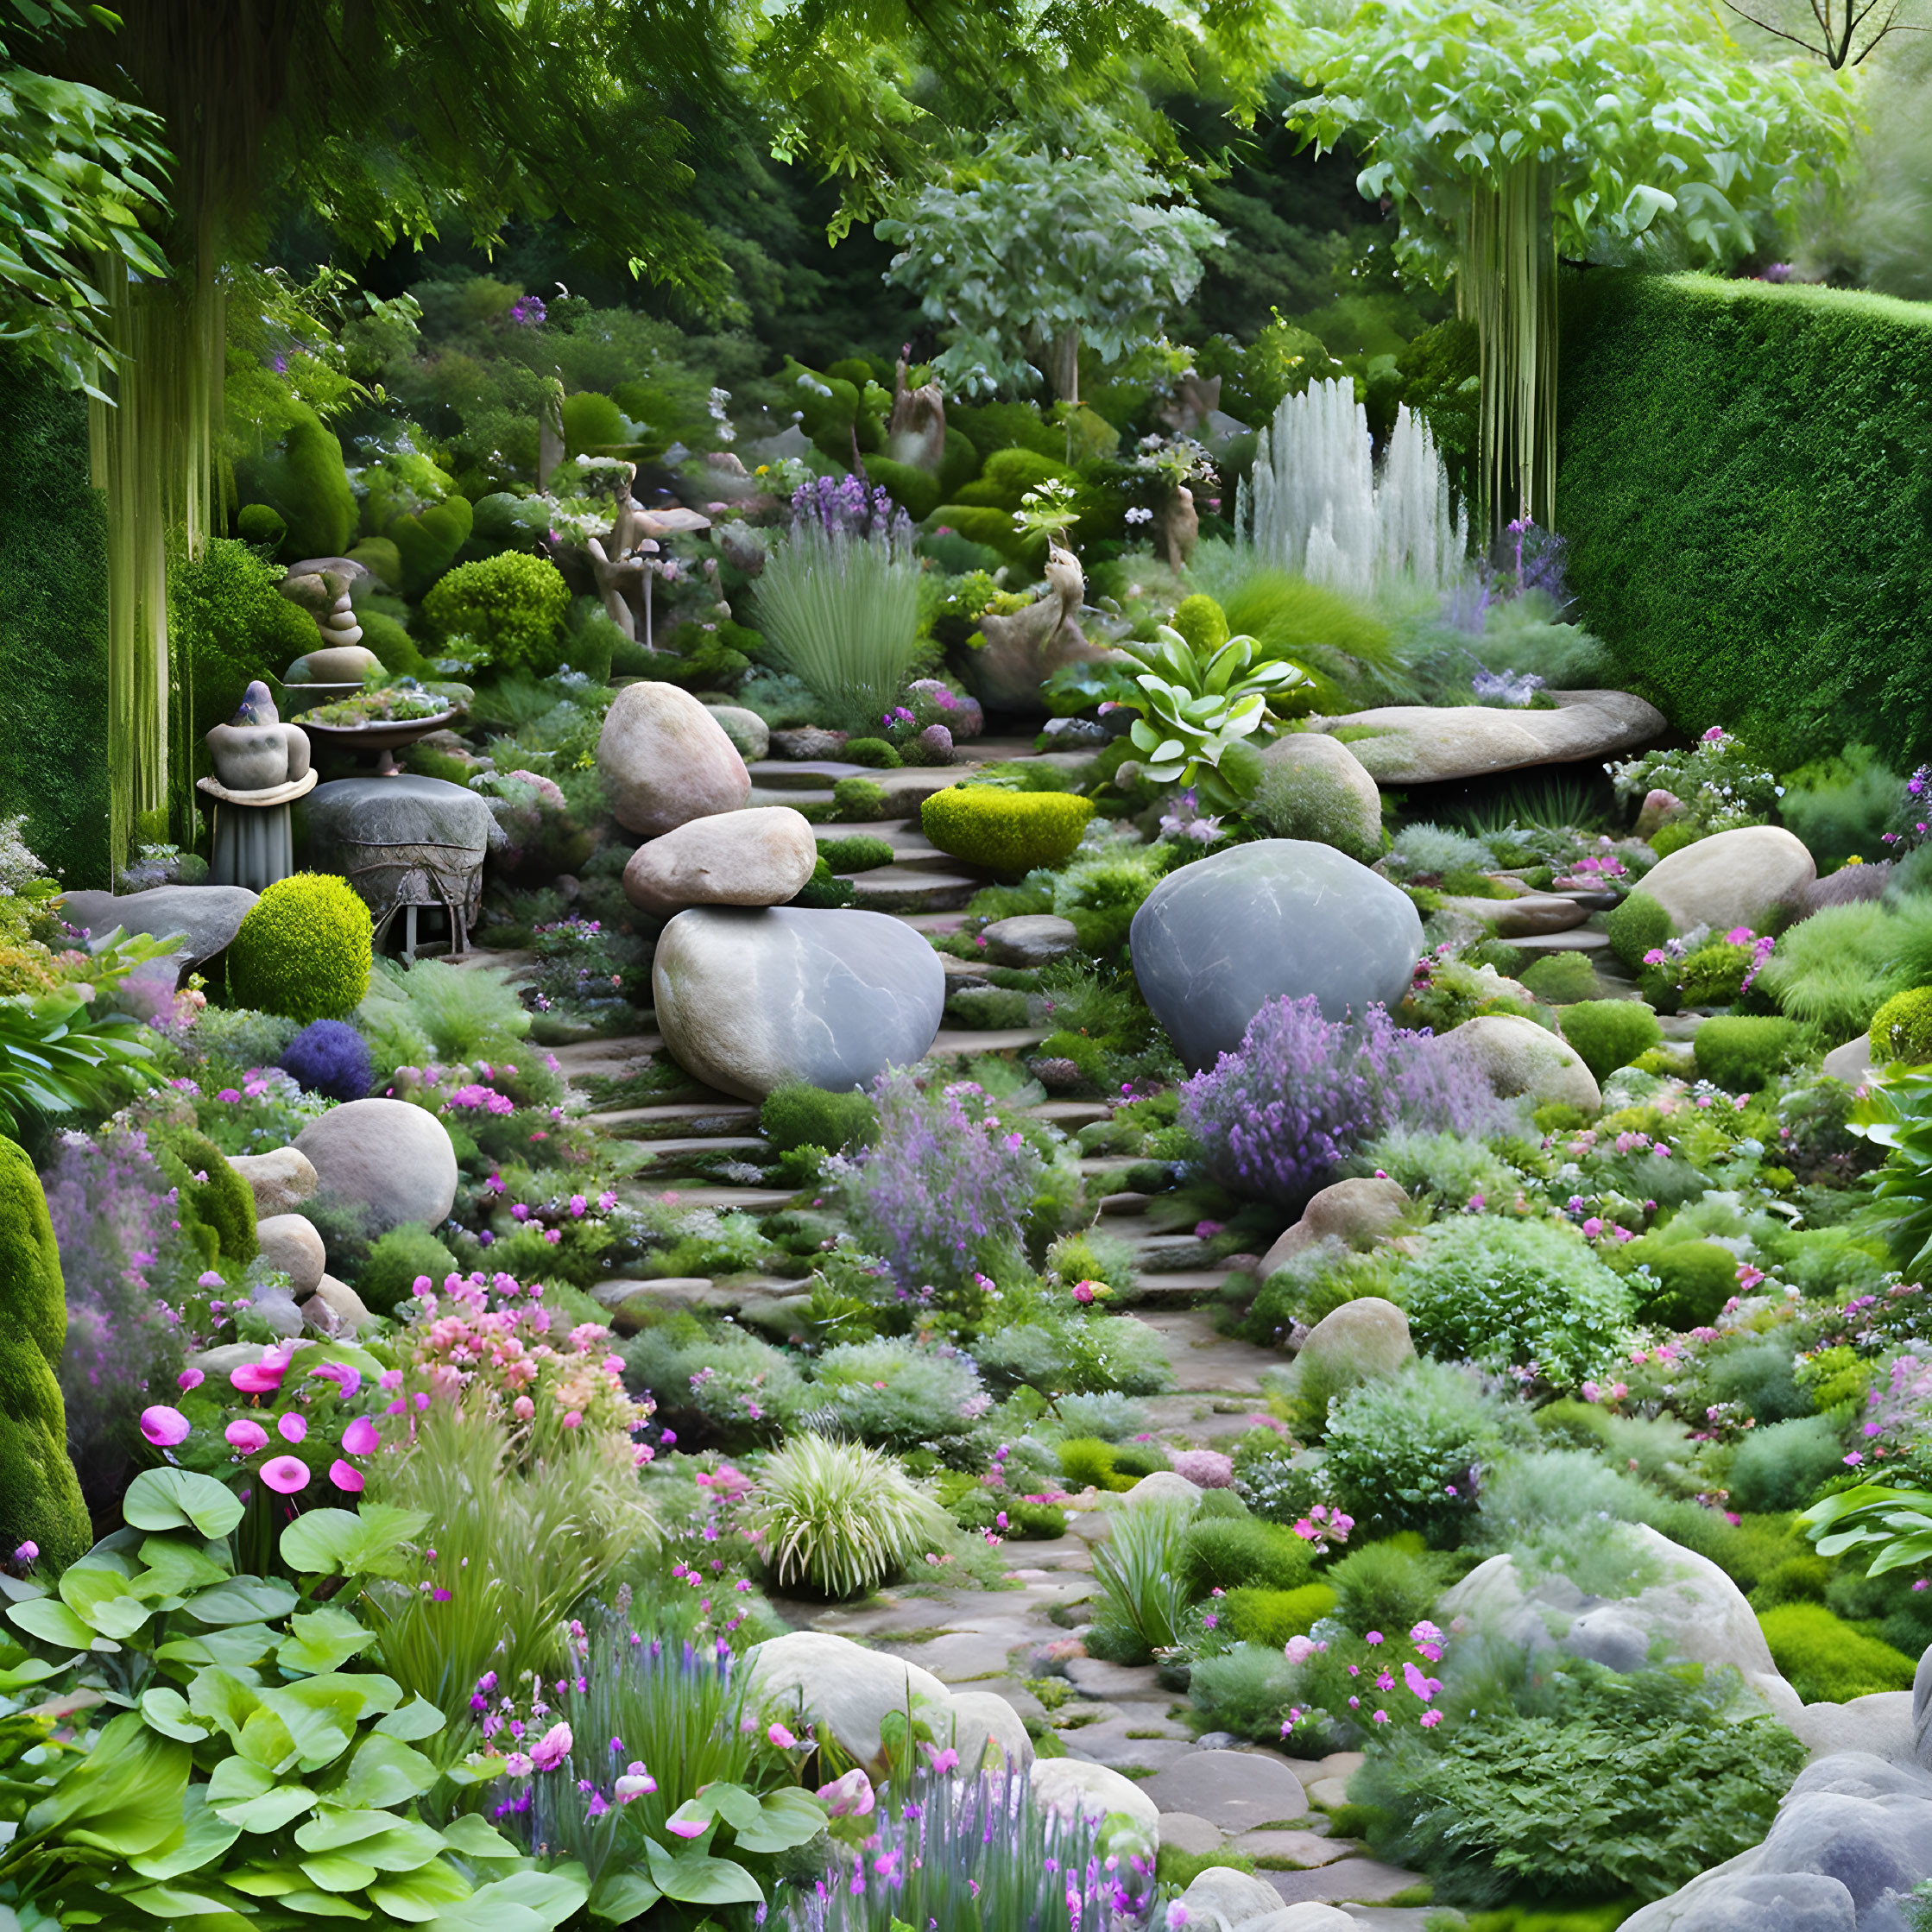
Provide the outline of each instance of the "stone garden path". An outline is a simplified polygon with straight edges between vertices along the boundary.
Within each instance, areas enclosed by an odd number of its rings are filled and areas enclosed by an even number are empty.
[[[1344,1906],[1366,1932],[1418,1932],[1427,1911],[1415,1902],[1422,1878],[1374,1860],[1361,1844],[1332,1834],[1329,1818],[1359,1757],[1304,1760],[1220,1735],[1196,1736],[1185,1697],[1162,1686],[1154,1669],[1119,1666],[1084,1656],[1077,1633],[1092,1612],[1091,1546],[1108,1534],[1110,1518],[1092,1491],[1071,1500],[1069,1532],[1056,1541],[1007,1543],[1011,1567],[1002,1589],[953,1589],[923,1581],[843,1609],[780,1601],[780,1611],[798,1624],[846,1635],[916,1662],[947,1683],[998,1692],[1033,1727],[1050,1726],[1067,1756],[1103,1764],[1145,1784],[1162,1811],[1162,1841],[1199,1854],[1228,1847],[1248,1855],[1287,1904],[1312,1899]],[[569,1081],[593,1101],[593,1120],[635,1150],[629,1196],[753,1212],[779,1209],[792,1196],[732,1177],[729,1164],[761,1152],[756,1107],[685,1081],[636,1105],[612,1104],[610,1085],[666,1067],[661,1039],[642,1029],[555,1049]],[[1142,1272],[1138,1315],[1164,1334],[1178,1389],[1146,1403],[1154,1430],[1200,1445],[1242,1432],[1260,1404],[1261,1373],[1279,1357],[1217,1334],[1206,1308],[1228,1270],[1206,1265],[1194,1236],[1157,1230],[1141,1196],[1107,1189],[1107,1176],[1132,1162],[1083,1158],[1106,1229],[1134,1247]],[[918,801],[963,774],[960,767],[877,773],[843,763],[763,761],[754,766],[751,805],[830,803],[837,778],[864,775],[883,783],[897,817],[882,823],[818,824],[821,840],[865,833],[887,837],[896,849],[892,865],[851,877],[861,906],[890,914],[927,934],[957,930],[963,906],[988,877],[926,843],[918,826]],[[799,1296],[799,1282],[746,1275],[729,1279],[606,1282],[597,1291],[622,1331],[628,1304],[667,1303],[736,1314],[767,1332],[784,1332],[785,1301]],[[986,1053],[1019,1058],[1045,1037],[1045,1028],[989,1031],[946,1026],[931,1056],[963,1065]],[[1626,991],[1601,931],[1582,928],[1517,943],[1536,951],[1588,950],[1613,992]],[[1102,1101],[1045,1100],[1032,1110],[1070,1133],[1109,1113]],[[1031,742],[982,741],[973,748],[984,759],[1035,757]],[[951,992],[986,983],[972,963],[943,956]],[[477,954],[477,962],[515,963],[515,956]]]

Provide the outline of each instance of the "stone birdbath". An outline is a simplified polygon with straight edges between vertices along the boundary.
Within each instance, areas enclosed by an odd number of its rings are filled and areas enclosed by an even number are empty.
[[[395,752],[450,724],[459,714],[459,707],[444,703],[432,712],[397,717],[372,715],[357,719],[346,715],[368,700],[379,700],[388,695],[382,692],[364,694],[358,686],[351,694],[304,715],[304,729],[318,742],[356,754],[376,754],[376,775],[388,777],[401,775],[401,768],[395,761]]]

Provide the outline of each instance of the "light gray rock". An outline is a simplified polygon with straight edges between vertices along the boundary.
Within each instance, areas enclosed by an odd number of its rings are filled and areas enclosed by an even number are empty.
[[[1348,748],[1381,786],[1408,786],[1514,770],[1541,764],[1596,759],[1657,742],[1670,730],[1668,720],[1656,708],[1632,694],[1612,691],[1556,691],[1556,710],[1509,710],[1478,705],[1436,708],[1409,706],[1382,707],[1317,722],[1313,728],[1331,732],[1344,727],[1367,727],[1380,735],[1351,741]]]
[[[1853,1896],[1838,1879],[1818,1873],[1744,1875],[1710,1890],[1676,1921],[1676,1932],[1855,1932],[1858,1909]]]
[[[1029,1772],[1035,1804],[1064,1816],[1110,1821],[1115,1851],[1125,1851],[1122,1839],[1137,1841],[1150,1857],[1158,1851],[1159,1809],[1146,1787],[1103,1765],[1068,1758],[1035,1758]]]
[[[766,758],[769,751],[770,729],[766,721],[756,712],[742,706],[714,704],[704,707],[725,733],[747,764]]]
[[[964,1689],[950,1690],[950,1733],[940,1741],[957,1750],[963,1773],[984,1765],[997,1770],[1008,1764],[1026,1771],[1034,1759],[1034,1748],[1021,1717],[1013,1705],[995,1692]]]
[[[1433,1041],[1432,1051],[1486,1081],[1493,1093],[1500,1098],[1525,1097],[1537,1105],[1555,1101],[1576,1107],[1591,1115],[1600,1111],[1603,1102],[1598,1083],[1574,1048],[1532,1020],[1519,1015],[1490,1014],[1470,1019]]]
[[[310,1332],[328,1340],[349,1340],[375,1324],[376,1319],[353,1288],[325,1272],[313,1292],[300,1307],[305,1328]]]
[[[1920,1660],[1915,1676],[1913,1692],[1913,1714],[1916,1760],[1922,1768],[1932,1772],[1932,1645],[1929,1645]]]
[[[1196,1750],[1145,1784],[1146,1795],[1161,1809],[1185,1811],[1206,1819],[1227,1831],[1245,1831],[1275,1824],[1292,1824],[1306,1816],[1308,1798],[1298,1778],[1279,1758],[1248,1752]]]
[[[296,1147],[289,1146],[256,1155],[227,1156],[229,1165],[248,1182],[255,1197],[258,1219],[288,1213],[314,1196],[319,1184],[317,1171],[306,1155]]]
[[[1201,1932],[1237,1932],[1280,1910],[1280,1896],[1264,1878],[1228,1866],[1210,1866],[1198,1874],[1182,1895],[1181,1903],[1187,1910],[1186,1925]]]
[[[938,1730],[950,1711],[951,1694],[939,1679],[917,1664],[829,1632],[797,1630],[754,1645],[745,1656],[753,1708],[769,1708],[778,1715],[800,1714],[823,1735],[831,1737],[853,1761],[870,1768],[883,1768],[882,1722],[889,1714],[906,1711],[909,1703]]]
[[[1071,921],[1051,914],[1018,915],[990,923],[982,931],[987,959],[992,963],[1010,968],[1039,968],[1078,950],[1078,932]]]
[[[1305,1901],[1281,1908],[1242,1927],[1242,1932],[1361,1932],[1361,1921],[1339,1907],[1316,1901]]]
[[[1198,1502],[1202,1489],[1173,1470],[1156,1470],[1142,1477],[1120,1496],[1114,1506],[1131,1508],[1161,1503],[1178,1503],[1190,1506]]]
[[[251,1289],[246,1301],[253,1316],[265,1323],[273,1334],[285,1340],[300,1335],[303,1326],[302,1317],[289,1291],[278,1285],[263,1285]]]
[[[183,968],[197,965],[221,952],[231,941],[258,894],[243,887],[163,885],[139,893],[118,895],[96,891],[69,892],[60,900],[57,909],[68,925],[88,932],[98,941],[117,926],[129,933],[162,938],[180,934],[186,943],[179,956]]]
[[[1259,1273],[1262,1280],[1304,1248],[1325,1238],[1335,1238],[1361,1253],[1372,1248],[1392,1230],[1411,1203],[1400,1184],[1385,1178],[1351,1178],[1319,1190],[1309,1201],[1299,1221],[1277,1239],[1263,1258]]]
[[[325,1245],[319,1232],[306,1217],[292,1212],[257,1220],[257,1235],[260,1256],[272,1266],[290,1276],[295,1297],[306,1297],[316,1290],[323,1279],[327,1260]]]
[[[1902,1796],[1932,1801],[1932,1774],[1922,1770],[1908,1758],[1902,1761],[1880,1756],[1867,1749],[1851,1749],[1815,1759],[1797,1775],[1787,1795],[1790,1796],[1815,1793],[1869,1798]],[[1809,1710],[1845,1707],[1806,1707]]]
[[[1202,1856],[1220,1851],[1225,1835],[1218,1827],[1196,1815],[1182,1812],[1165,1812],[1159,1815],[1160,1843],[1192,1856]]]
[[[1796,902],[1815,879],[1815,868],[1809,851],[1794,834],[1779,826],[1749,826],[1718,833],[1670,854],[1645,876],[1638,889],[1662,906],[1681,933],[1705,925],[1718,935],[1742,925],[1760,931],[1772,909]]]
[[[354,881],[375,856],[371,848],[423,844],[445,848],[451,861],[460,852],[470,864],[480,867],[489,849],[505,842],[487,803],[479,794],[448,781],[408,773],[342,780],[319,786],[306,799],[307,850],[317,868],[341,871]]]
[[[773,806],[726,811],[691,821],[641,846],[626,866],[622,883],[628,900],[643,911],[664,917],[696,906],[772,906],[792,900],[811,876],[818,853],[811,823],[792,807]]]
[[[1589,915],[1587,908],[1574,900],[1559,895],[1528,894],[1503,900],[1449,895],[1443,899],[1443,908],[1491,925],[1500,938],[1537,937],[1571,930],[1585,924]]]
[[[615,816],[625,829],[642,837],[655,837],[695,818],[743,807],[750,796],[751,779],[744,760],[717,719],[690,693],[673,685],[644,680],[619,690],[606,716],[596,754]]]
[[[1330,847],[1305,841],[1277,839],[1247,843],[1187,866],[1161,880],[1135,914],[1129,934],[1133,966],[1144,996],[1190,1068],[1211,1067],[1219,1053],[1235,1051],[1255,1013],[1272,999],[1314,996],[1331,1021],[1377,1002],[1392,1007],[1405,995],[1422,944],[1421,921],[1412,903],[1398,888]]]
[[[1321,1363],[1335,1376],[1353,1381],[1395,1373],[1414,1352],[1406,1316],[1395,1304],[1378,1297],[1361,1297],[1342,1304],[1322,1318],[1309,1333],[1297,1354],[1297,1361]]]
[[[1889,1892],[1905,1894],[1932,1875],[1932,1799],[1897,1794],[1869,1800],[1841,1794],[1807,1792],[1786,1798],[1765,1842],[1756,1871],[1761,1875],[1820,1873],[1843,1885],[1861,1915]]]
[[[671,1056],[687,1073],[723,1091],[756,1101],[786,1081],[803,1081],[835,1092],[867,1085],[889,1065],[909,1065],[923,1057],[937,1035],[944,1010],[944,974],[938,957],[921,936],[890,916],[852,910],[697,908],[672,919],[658,942],[652,972],[656,1017]]]
[[[284,673],[283,683],[293,685],[316,683],[361,684],[369,669],[381,669],[381,660],[373,651],[357,642],[325,646],[309,652],[289,665]]]
[[[450,1216],[459,1175],[454,1150],[443,1123],[422,1108],[388,1098],[368,1098],[338,1106],[310,1123],[298,1137],[294,1146],[312,1162],[322,1196],[361,1209],[373,1234],[409,1222],[435,1228]]]
[[[1853,1039],[1831,1050],[1824,1056],[1822,1068],[1823,1074],[1855,1088],[1868,1083],[1872,1070],[1872,1052],[1869,1035],[1861,1033]]]
[[[1878,1692],[1842,1702],[1822,1702],[1807,1705],[1790,1722],[1790,1727],[1812,1752],[1815,1759],[1851,1752],[1869,1753],[1883,1759],[1908,1764],[1914,1762],[1914,1735],[1910,1692]]]
[[[1380,851],[1382,834],[1381,797],[1376,781],[1348,745],[1322,731],[1284,733],[1261,750],[1263,793],[1268,810],[1268,823],[1287,836],[1319,838],[1351,856],[1372,861]]]

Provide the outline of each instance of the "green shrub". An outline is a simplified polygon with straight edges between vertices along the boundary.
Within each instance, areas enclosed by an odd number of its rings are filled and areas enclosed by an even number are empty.
[[[1372,862],[1380,853],[1380,823],[1372,835],[1366,824],[1361,799],[1346,786],[1319,767],[1282,760],[1264,760],[1260,784],[1246,808],[1249,816],[1275,837],[1304,840],[1326,844],[1363,863]]]
[[[0,1544],[9,1554],[28,1541],[38,1544],[43,1575],[55,1574],[85,1553],[92,1541],[88,1515],[67,1447],[65,1410],[56,1371],[65,1342],[67,1316],[60,1256],[41,1184],[23,1148],[0,1136],[0,1378],[4,1378],[5,1400],[0,1403]]]
[[[1448,1580],[1442,1561],[1413,1544],[1410,1537],[1400,1537],[1355,1549],[1330,1566],[1325,1574],[1336,1598],[1336,1615],[1358,1635],[1378,1630],[1393,1639],[1428,1616]]]
[[[371,1246],[354,1283],[357,1293],[373,1313],[394,1316],[401,1304],[414,1294],[417,1279],[426,1276],[439,1294],[448,1274],[458,1271],[457,1257],[432,1231],[420,1224],[402,1224],[385,1231]]]
[[[887,839],[863,834],[819,842],[818,856],[836,874],[851,874],[878,869],[895,862],[896,849]]]
[[[422,675],[429,669],[416,643],[401,623],[383,611],[367,609],[357,612],[357,620],[363,633],[363,644],[376,654],[385,671],[395,676]]]
[[[1932,604],[1923,575],[1895,566],[1923,548],[1925,495],[1932,487],[1932,449],[1923,440],[1923,394],[1932,376],[1932,319],[1924,306],[1848,290],[1612,271],[1582,278],[1569,290],[1564,315],[1556,524],[1570,540],[1569,575],[1594,628],[1681,726],[1701,731],[1712,719],[1744,730],[1785,763],[1851,740],[1866,743],[1904,770],[1932,738]],[[1834,540],[1816,544],[1816,506],[1834,504]]]
[[[1328,1420],[1326,1471],[1339,1502],[1368,1532],[1417,1530],[1436,1547],[1453,1544],[1476,1511],[1478,1476],[1525,1428],[1519,1411],[1484,1393],[1473,1376],[1443,1363],[1418,1356],[1395,1376],[1369,1380],[1338,1399]]]
[[[1915,1065],[1932,1062],[1932,987],[1919,987],[1895,995],[1885,1002],[1873,1015],[1869,1033],[1872,1061],[1876,1065],[1900,1060]]]
[[[1176,608],[1170,623],[1197,653],[1210,656],[1224,644],[1231,635],[1227,616],[1215,598],[1196,592],[1184,598]]]
[[[856,902],[856,890],[849,882],[837,876],[822,853],[816,858],[811,875],[788,903],[802,907],[823,909],[849,906]]]
[[[1011,792],[997,786],[955,785],[928,796],[921,809],[921,824],[933,846],[1007,876],[1019,876],[1037,868],[1060,865],[1071,857],[1094,808],[1090,800],[1068,793]]]
[[[353,1011],[369,992],[372,960],[372,921],[367,906],[345,880],[331,874],[299,874],[268,886],[244,917],[227,953],[230,994],[237,1004],[289,1016],[305,1024],[318,1019],[344,1017]]]
[[[621,446],[626,443],[625,413],[611,397],[587,390],[565,396],[560,408],[566,456],[574,457],[581,453]]]
[[[1296,1591],[1311,1581],[1313,1568],[1310,1545],[1290,1529],[1252,1517],[1196,1521],[1186,1533],[1183,1558],[1184,1572],[1190,1594],[1198,1599],[1215,1589],[1230,1590],[1247,1584],[1277,1592]]]
[[[944,1007],[948,1018],[962,1026],[978,1029],[1022,1028],[1028,1024],[1029,1013],[1028,994],[1015,989],[983,987],[964,988],[949,996]]]
[[[1219,1627],[1241,1641],[1263,1645],[1279,1650],[1293,1636],[1307,1634],[1316,1622],[1335,1612],[1337,1593],[1326,1583],[1312,1582],[1289,1589],[1244,1586],[1233,1587],[1210,1610],[1219,1619]]]
[[[861,458],[866,476],[872,483],[884,488],[914,521],[922,521],[938,507],[941,498],[942,478],[914,465],[900,463],[883,455],[868,454]]]
[[[1760,1613],[1758,1619],[1778,1670],[1806,1702],[1841,1702],[1877,1692],[1906,1690],[1913,1687],[1915,1661],[1881,1641],[1864,1635],[1820,1604],[1789,1603]]]
[[[1619,1068],[1630,1064],[1662,1039],[1662,1031],[1655,1012],[1641,1000],[1582,999],[1564,1007],[1561,1022],[1563,1036],[1581,1057],[1600,1084]]]
[[[1799,1044],[1798,1028],[1793,1020],[1777,1018],[1735,1016],[1707,1018],[1699,1027],[1692,1043],[1700,1075],[1733,1092],[1755,1091],[1771,1084]]]
[[[1588,958],[1580,952],[1550,953],[1532,962],[1519,975],[1520,982],[1538,999],[1551,1004],[1569,1006],[1598,1000],[1601,988]]]
[[[406,597],[419,599],[444,575],[472,532],[475,514],[468,498],[454,495],[417,513],[401,515],[392,519],[382,535],[394,546],[399,562],[401,580],[393,586]]]
[[[1606,918],[1605,929],[1613,953],[1632,972],[1640,968],[1646,952],[1661,947],[1675,931],[1669,915],[1659,902],[1639,890],[1632,893]]]
[[[1837,1426],[1822,1415],[1798,1417],[1756,1428],[1746,1434],[1733,1454],[1726,1477],[1732,1509],[1758,1514],[1806,1507],[1830,1478],[1842,1473],[1845,1448]]]
[[[1191,1669],[1189,1688],[1190,1700],[1203,1726],[1279,1747],[1283,1717],[1293,1689],[1292,1676],[1279,1646],[1244,1640],[1222,1653],[1197,1657]]]
[[[1238,587],[1227,590],[1222,598],[1231,631],[1255,637],[1267,660],[1288,659],[1322,674],[1345,689],[1358,682],[1363,666],[1381,670],[1393,667],[1394,637],[1388,625],[1364,604],[1336,590],[1284,572],[1260,569],[1246,574]]]
[[[835,812],[841,820],[858,822],[874,820],[884,817],[888,794],[875,780],[856,777],[846,777],[836,780],[833,787]]]
[[[1903,984],[1895,963],[1899,922],[1885,903],[1872,901],[1826,908],[1786,930],[1758,974],[1756,985],[1776,1001],[1781,1012],[1833,1045],[1868,1028],[1878,1007]]]
[[[423,616],[447,638],[465,637],[489,664],[501,670],[525,667],[544,672],[554,667],[556,642],[570,603],[570,592],[561,572],[548,559],[507,551],[451,570],[422,599]]]
[[[1727,1249],[1705,1240],[1670,1241],[1668,1232],[1645,1235],[1625,1246],[1618,1260],[1635,1271],[1649,1268],[1649,1276],[1633,1272],[1628,1279],[1643,1319],[1681,1330],[1713,1323],[1727,1300],[1739,1292],[1736,1257]]]
[[[1630,1291],[1568,1224],[1475,1215],[1438,1223],[1427,1234],[1421,1252],[1402,1266],[1400,1295],[1417,1346],[1447,1359],[1468,1359],[1498,1372],[1534,1363],[1546,1382],[1572,1384],[1600,1367],[1617,1347],[1633,1312]]]
[[[780,1588],[805,1587],[836,1600],[856,1595],[907,1566],[924,1551],[944,1547],[951,1525],[932,1497],[912,1483],[893,1458],[862,1444],[836,1442],[808,1431],[792,1437],[767,1460],[752,1498],[752,1514],[761,1536],[765,1561]]]
[[[1011,448],[996,451],[986,459],[977,480],[963,487],[957,495],[959,504],[989,508],[1009,515],[1020,508],[1023,496],[1051,480],[1074,481],[1073,475],[1064,464],[1029,448]]]
[[[177,554],[169,568],[169,620],[173,643],[192,666],[193,701],[192,728],[196,742],[212,726],[228,721],[249,682],[269,671],[278,675],[293,661],[320,644],[314,618],[276,590],[284,572],[280,565],[265,562],[242,540],[211,537],[197,557]]]
[[[253,546],[277,549],[286,535],[287,526],[282,515],[271,506],[264,503],[251,503],[242,507],[236,519],[237,534],[241,540]]]
[[[894,769],[901,767],[903,761],[897,749],[887,741],[874,737],[854,737],[847,742],[840,754],[843,761],[878,769]]]
[[[1089,1653],[1120,1663],[1139,1663],[1181,1642],[1188,1619],[1188,1601],[1180,1575],[1182,1543],[1192,1515],[1191,1501],[1166,1498],[1121,1508],[1114,1514],[1108,1539],[1094,1546],[1093,1571],[1098,1588],[1094,1619],[1085,1637]]]
[[[1171,1462],[1166,1451],[1157,1443],[1128,1441],[1115,1443],[1114,1448],[1114,1467],[1116,1478],[1127,1478],[1130,1485],[1146,1476],[1171,1468]]]
[[[1057,1449],[1064,1481],[1070,1491],[1077,1492],[1090,1487],[1101,1490],[1124,1490],[1132,1487],[1136,1476],[1115,1474],[1115,1446],[1097,1438],[1076,1438],[1062,1441]]]
[[[357,526],[357,506],[347,475],[340,441],[306,406],[294,403],[294,416],[277,450],[262,458],[237,460],[237,482],[246,495],[278,510],[286,522],[282,554],[290,560],[343,555]]]
[[[925,520],[926,544],[939,539],[939,533],[950,533],[950,540],[993,552],[1007,564],[1024,568],[1044,562],[1044,540],[1023,538],[1015,529],[1010,513],[995,508],[950,501],[940,504]]]
[[[760,1109],[760,1131],[779,1152],[810,1145],[832,1152],[854,1146],[872,1146],[878,1137],[878,1113],[870,1097],[862,1092],[835,1093],[800,1083],[781,1085],[767,1096]]]
[[[258,1253],[255,1198],[249,1184],[233,1169],[212,1140],[193,1129],[173,1128],[150,1134],[150,1145],[168,1179],[176,1185],[183,1230],[198,1241],[208,1267],[221,1266],[238,1271]]]

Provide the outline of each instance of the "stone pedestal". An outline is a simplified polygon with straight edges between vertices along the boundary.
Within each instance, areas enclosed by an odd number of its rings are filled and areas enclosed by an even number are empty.
[[[197,787],[214,801],[210,884],[242,887],[256,893],[294,873],[290,805],[316,788],[317,774],[312,768],[296,780],[259,792],[239,792],[227,788],[213,777],[199,779]]]

